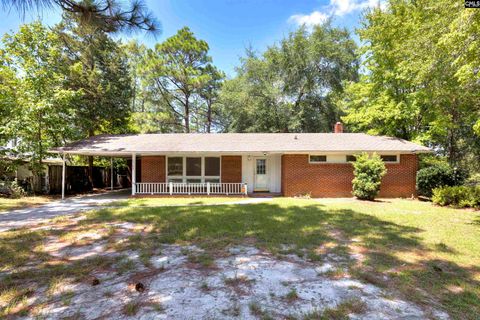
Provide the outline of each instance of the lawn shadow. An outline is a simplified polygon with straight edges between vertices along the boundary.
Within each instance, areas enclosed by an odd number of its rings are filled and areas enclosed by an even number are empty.
[[[473,224],[480,226],[480,215],[479,214],[474,221]],[[480,213],[480,210],[479,212]]]
[[[89,219],[100,220],[122,219],[131,222],[153,224],[152,234],[158,242],[175,243],[195,243],[207,249],[216,250],[254,240],[255,246],[275,253],[293,253],[319,261],[329,254],[339,255],[349,259],[354,252],[354,247],[361,247],[363,258],[361,263],[352,266],[352,273],[369,282],[401,292],[406,299],[425,305],[436,305],[448,310],[454,316],[461,316],[466,319],[474,319],[480,315],[480,299],[476,287],[480,285],[474,275],[480,271],[476,268],[463,268],[448,260],[421,258],[428,256],[430,252],[448,252],[453,253],[453,249],[441,244],[433,248],[425,245],[420,237],[422,229],[382,220],[374,216],[350,209],[330,209],[321,204],[281,206],[275,203],[261,203],[245,205],[225,205],[206,207],[155,208],[138,210],[124,210],[120,216],[108,210],[92,214]],[[333,244],[333,248],[324,252],[317,250],[327,243]],[[398,257],[402,254],[416,256],[413,262]],[[291,248],[285,252],[285,247]]]
[[[423,229],[398,224],[367,214],[350,209],[332,209],[322,204],[300,201],[301,205],[282,205],[270,202],[236,205],[229,204],[210,206],[105,208],[88,213],[85,220],[78,221],[78,225],[83,228],[95,228],[107,222],[130,222],[149,226],[148,231],[139,232],[131,237],[122,245],[125,250],[149,250],[163,243],[194,244],[214,253],[236,245],[252,245],[279,255],[293,253],[319,263],[330,255],[338,256],[350,261],[356,249],[361,249],[362,259],[351,263],[351,271],[353,275],[376,285],[400,291],[406,299],[424,304],[440,302],[441,306],[447,306],[466,319],[473,319],[480,314],[480,300],[474,288],[480,285],[473,275],[480,272],[478,268],[463,268],[449,261],[425,259],[409,262],[399,258],[398,253],[419,252],[427,256],[431,249],[423,244],[419,235]],[[74,261],[60,261],[56,258],[32,249],[50,236],[61,236],[70,230],[31,231],[12,232],[10,237],[6,236],[0,237],[0,259],[12,259],[11,268],[16,269],[1,282],[0,291],[15,288],[28,288],[33,283],[37,283],[34,287],[48,286],[59,277],[73,278],[78,281],[99,270],[114,270],[120,259],[84,258]],[[20,269],[31,261],[41,261],[36,266],[24,272]],[[448,248],[434,248],[445,252]]]

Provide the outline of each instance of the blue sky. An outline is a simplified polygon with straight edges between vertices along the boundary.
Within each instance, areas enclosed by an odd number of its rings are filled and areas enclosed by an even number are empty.
[[[331,16],[335,25],[346,27],[353,33],[358,23],[362,10],[377,5],[380,0],[319,0],[315,1],[281,0],[146,0],[146,4],[162,24],[162,32],[155,39],[142,33],[139,33],[129,37],[145,43],[150,46],[174,34],[183,26],[188,26],[195,34],[199,38],[207,41],[210,47],[210,53],[213,58],[213,62],[230,76],[234,76],[234,67],[238,64],[239,57],[243,55],[246,47],[250,46],[261,51],[293,30],[301,24],[312,25],[321,23]],[[27,13],[23,19],[14,9],[9,12],[0,8],[2,18],[0,22],[0,34],[18,29],[19,25],[39,18],[46,24],[52,25],[60,20],[60,10],[44,10],[40,12]]]

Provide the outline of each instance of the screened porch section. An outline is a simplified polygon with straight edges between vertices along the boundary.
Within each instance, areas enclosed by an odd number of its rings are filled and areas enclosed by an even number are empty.
[[[143,195],[247,195],[248,192],[246,184],[242,182],[241,174],[234,177],[228,173],[235,170],[235,165],[228,161],[232,157],[213,156],[187,155],[183,156],[177,155],[164,155],[166,156],[146,157],[141,157],[141,180],[135,183],[135,189],[132,194]],[[241,170],[241,159],[238,166],[237,162],[237,167]]]

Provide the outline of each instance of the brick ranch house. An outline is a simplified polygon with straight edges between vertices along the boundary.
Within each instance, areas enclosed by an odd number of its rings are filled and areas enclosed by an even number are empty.
[[[336,123],[334,133],[254,133],[168,134],[102,135],[76,142],[54,150],[64,156],[68,154],[91,156],[123,157],[128,159],[132,170],[132,195],[192,195],[196,194],[219,195],[251,194],[257,192],[268,192],[285,196],[310,195],[314,197],[351,197],[353,170],[351,162],[355,159],[354,155],[363,152],[379,154],[386,163],[387,173],[382,180],[380,197],[410,197],[416,194],[415,184],[419,153],[431,152],[428,148],[405,140],[383,136],[375,136],[359,133],[343,133],[342,123]]]

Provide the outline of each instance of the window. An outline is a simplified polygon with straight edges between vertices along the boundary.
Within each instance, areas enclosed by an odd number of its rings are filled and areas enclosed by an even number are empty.
[[[220,158],[218,157],[205,157],[205,176],[219,176],[220,174]]]
[[[349,162],[354,162],[356,161],[356,157],[353,155],[347,155],[346,157],[346,161]]]
[[[397,162],[397,155],[380,155],[381,159],[385,162]]]
[[[327,160],[327,156],[325,155],[310,155],[309,158],[309,162],[312,163],[317,163],[326,162]]]
[[[171,176],[182,176],[183,174],[183,158],[181,157],[169,157],[168,160],[168,175]]]
[[[177,183],[201,183],[203,182],[220,183],[220,157],[167,157],[167,181]]]
[[[187,169],[186,175],[189,176],[201,176],[201,162],[202,158],[201,157],[197,157],[193,158],[187,157],[186,160],[186,171]]]
[[[256,174],[259,175],[259,174],[262,175],[266,174],[266,159],[257,159],[256,162]]]

